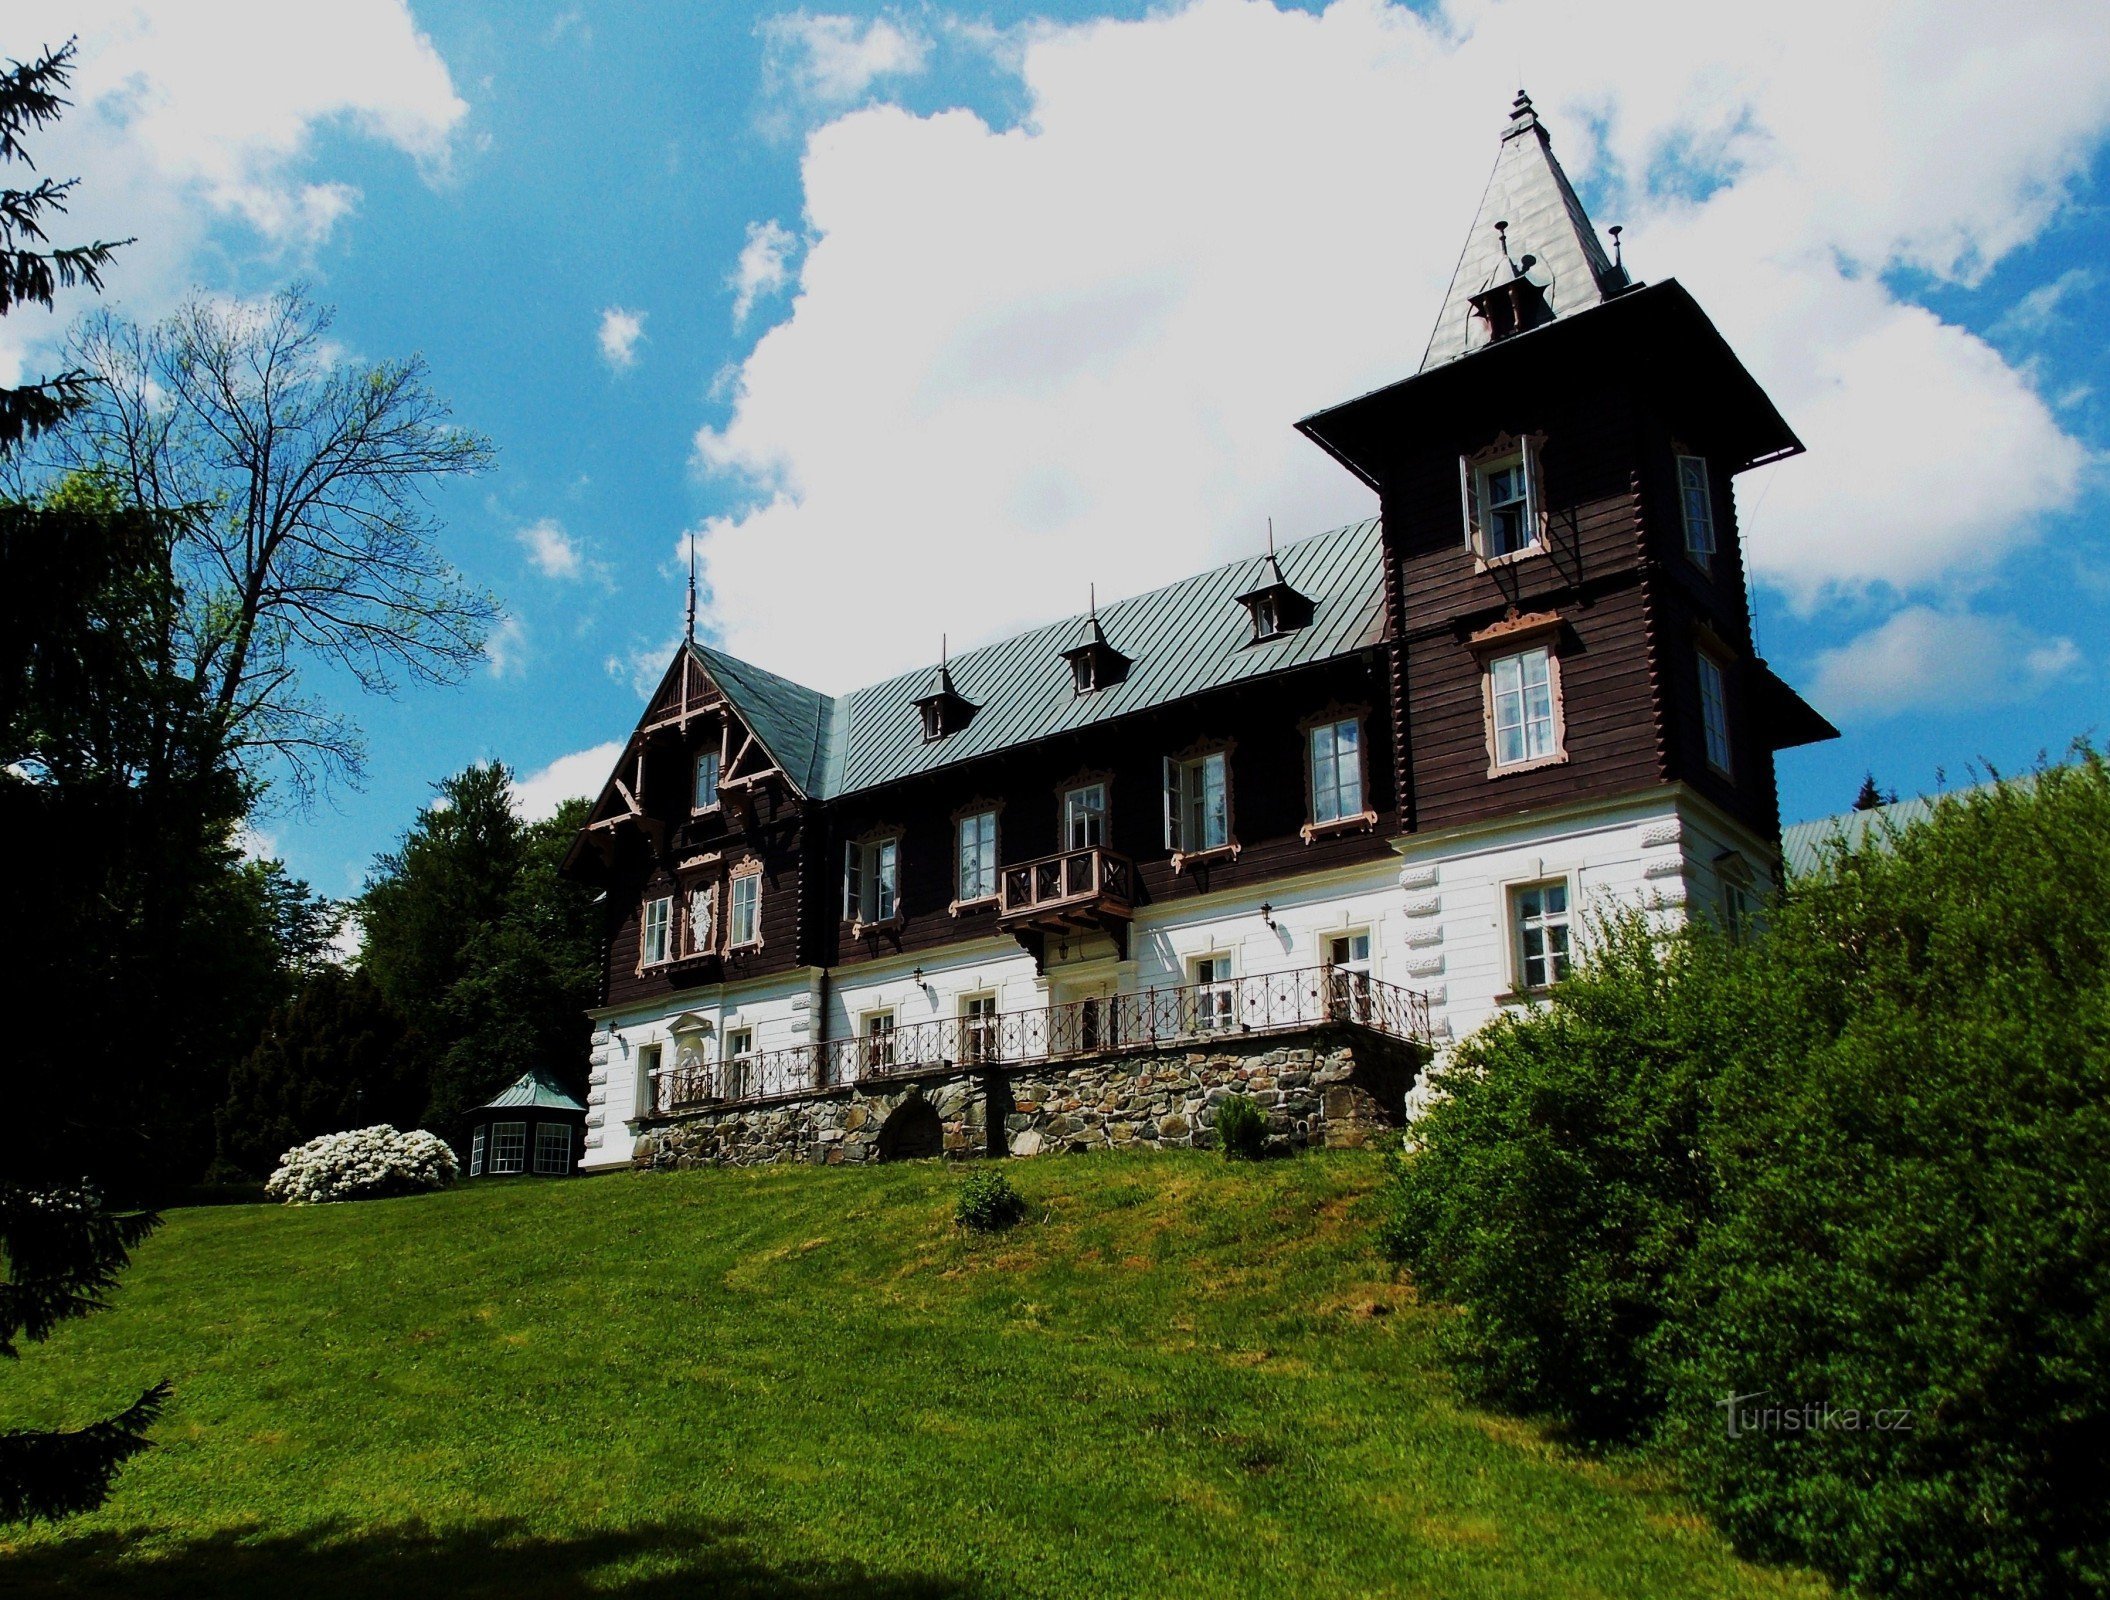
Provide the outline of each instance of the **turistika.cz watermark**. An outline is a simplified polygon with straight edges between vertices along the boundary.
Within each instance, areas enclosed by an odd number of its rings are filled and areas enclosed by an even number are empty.
[[[1747,1394],[1729,1395],[1720,1403],[1725,1413],[1726,1436],[1732,1440],[1751,1435],[1823,1432],[1912,1431],[1914,1415],[1909,1407],[1866,1408],[1835,1406],[1829,1402],[1810,1402],[1797,1405],[1754,1404],[1766,1400],[1771,1391],[1759,1391]]]

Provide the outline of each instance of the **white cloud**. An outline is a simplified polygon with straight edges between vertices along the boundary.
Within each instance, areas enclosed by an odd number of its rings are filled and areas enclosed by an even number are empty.
[[[136,237],[107,281],[136,310],[158,308],[190,284],[193,262],[215,228],[234,221],[269,251],[304,252],[322,241],[361,201],[358,189],[311,172],[314,136],[324,126],[346,125],[413,158],[432,176],[445,172],[454,132],[467,112],[444,63],[402,0],[345,0],[326,6],[294,6],[260,0],[15,0],[8,8],[0,54],[23,57],[77,34],[79,43],[68,112],[29,142],[42,173],[82,177],[60,240]],[[57,318],[11,317],[0,323],[0,382],[19,370],[28,340],[53,336]],[[63,317],[77,314],[87,297],[62,299]]]
[[[527,822],[546,820],[567,799],[581,797],[591,799],[599,794],[623,753],[623,742],[613,741],[562,756],[530,775],[515,780],[511,791],[515,808]]]
[[[767,90],[825,109],[858,101],[880,80],[914,75],[924,70],[930,51],[929,41],[902,23],[885,18],[860,19],[842,15],[814,15],[801,10],[764,19],[757,28],[764,42],[764,79]]]
[[[1881,717],[1917,711],[1975,709],[2029,698],[2081,664],[2081,652],[2070,638],[2039,635],[2010,618],[1909,606],[1861,638],[1817,656],[1811,698],[1835,715]]]
[[[485,643],[486,664],[493,678],[503,678],[525,674],[527,659],[527,629],[518,616],[507,616],[492,630]]]
[[[627,683],[641,698],[651,693],[661,680],[680,640],[679,634],[665,641],[636,643],[627,650],[612,653],[604,660],[604,667],[609,676],[617,682]]]
[[[744,324],[758,299],[781,291],[789,279],[789,258],[797,244],[796,237],[774,220],[748,224],[746,239],[735,270],[728,279],[728,286],[736,290],[733,317],[736,326]]]
[[[544,518],[519,530],[516,536],[527,552],[531,562],[544,576],[559,580],[575,580],[583,575],[584,563],[578,544],[556,520]]]
[[[2058,277],[2025,292],[1999,321],[1994,331],[2010,336],[2033,337],[2047,332],[2058,319],[2062,305],[2072,297],[2094,287],[2098,274],[2090,267],[2076,266],[2062,273]]]
[[[2024,8],[1986,31],[1967,6],[1853,9],[1803,0],[1762,10],[1686,9],[1673,35],[1653,5],[1459,4],[1432,18],[1374,0],[1341,0],[1317,17],[1251,0],[1206,0],[1141,19],[1032,29],[1021,46],[1025,117],[1003,132],[959,109],[926,116],[870,105],[815,130],[803,159],[807,239],[793,314],[760,338],[731,387],[731,414],[697,435],[699,462],[752,490],[751,508],[703,528],[714,620],[729,648],[832,688],[930,657],[941,629],[988,638],[1101,592],[1129,591],[1259,547],[1266,517],[1299,532],[1368,513],[1369,496],[1289,428],[1296,416],[1413,371],[1479,196],[1520,66],[1601,223],[1623,222],[1636,271],[1685,281],[1773,394],[1812,452],[1747,480],[1754,570],[1807,607],[1878,586],[1935,594],[1999,562],[2077,494],[2086,455],[2024,378],[1983,340],[1907,301],[1890,284],[1917,273],[1971,283],[2055,216],[2110,119],[2110,10],[2085,3]]]
[[[635,364],[635,348],[643,337],[644,313],[612,306],[602,310],[597,340],[604,360],[615,370],[625,370]]]

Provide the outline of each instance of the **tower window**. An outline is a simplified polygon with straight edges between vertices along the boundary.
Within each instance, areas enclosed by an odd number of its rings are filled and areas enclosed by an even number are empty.
[[[1722,665],[1711,655],[1702,649],[1697,656],[1706,755],[1709,765],[1726,778],[1732,771],[1732,756],[1728,725],[1725,682]]]
[[[1679,483],[1682,522],[1686,553],[1702,566],[1708,565],[1716,550],[1711,494],[1707,464],[1703,458],[1681,454],[1676,458]]]
[[[1481,561],[1494,562],[1514,558],[1546,547],[1541,531],[1545,511],[1537,437],[1512,440],[1506,434],[1486,450],[1459,458],[1465,543]]]
[[[1488,708],[1493,765],[1496,770],[1522,767],[1558,758],[1560,750],[1558,666],[1549,646],[1541,646],[1515,654],[1499,657],[1487,663]]]

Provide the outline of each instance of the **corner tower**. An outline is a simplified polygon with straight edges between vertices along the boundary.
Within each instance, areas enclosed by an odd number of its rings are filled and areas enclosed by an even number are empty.
[[[1623,797],[1656,796],[1706,814],[1716,856],[1756,856],[1758,872],[1770,878],[1780,836],[1773,753],[1836,733],[1756,656],[1732,485],[1736,474],[1802,450],[1793,432],[1690,295],[1674,281],[1639,285],[1603,243],[1554,155],[1551,137],[1527,96],[1519,94],[1501,134],[1495,166],[1416,375],[1305,419],[1299,428],[1381,496],[1394,735],[1401,762],[1402,822],[1410,834],[1446,833],[1530,817],[1577,815]]]

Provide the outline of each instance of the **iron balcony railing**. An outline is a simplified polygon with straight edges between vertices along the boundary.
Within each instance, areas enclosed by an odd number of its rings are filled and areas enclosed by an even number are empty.
[[[1135,868],[1128,858],[1099,846],[1086,846],[1001,869],[999,915],[1005,921],[1057,913],[1073,908],[1101,908],[1128,914],[1134,903]]]
[[[1351,969],[1319,967],[1076,1001],[1045,1008],[981,1016],[934,1019],[818,1044],[738,1056],[726,1061],[662,1070],[655,1083],[654,1104],[661,1115],[711,1105],[780,1099],[861,1082],[928,1075],[980,1066],[1007,1067],[1073,1058],[1150,1052],[1168,1046],[1193,1046],[1216,1036],[1260,1034],[1327,1024],[1355,1026],[1386,1037],[1427,1045],[1430,1040],[1428,997]]]

